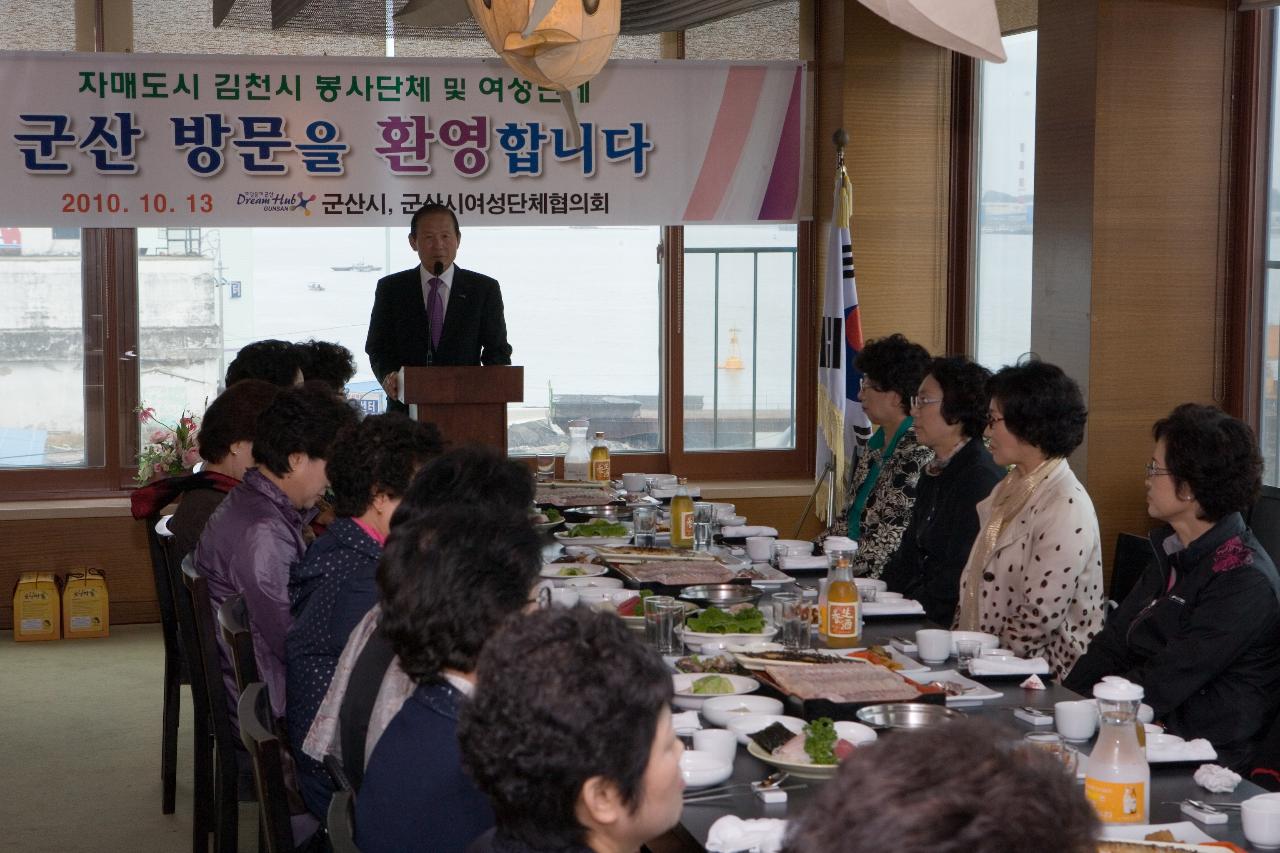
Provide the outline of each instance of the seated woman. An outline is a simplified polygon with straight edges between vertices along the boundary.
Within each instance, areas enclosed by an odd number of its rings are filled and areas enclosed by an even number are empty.
[[[919,476],[933,451],[919,444],[911,428],[913,421],[909,414],[909,400],[917,391],[929,364],[929,352],[898,334],[867,343],[853,364],[863,375],[859,398],[868,417],[878,428],[867,441],[859,441],[848,485],[846,504],[825,535],[846,536],[860,543],[853,565],[854,574],[878,578],[898,546],[911,517]]]
[[[286,637],[287,689],[287,717],[290,742],[295,746],[302,793],[312,814],[324,818],[332,790],[324,766],[301,753],[301,745],[334,674],[335,666],[353,628],[377,602],[376,571],[393,515],[417,470],[440,450],[439,434],[434,425],[421,423],[395,413],[369,417],[338,434],[326,467],[337,518],[309,548],[303,560],[292,567],[289,588],[293,623]]]
[[[1082,442],[1087,414],[1078,385],[1056,366],[1036,360],[1002,369],[988,382],[990,451],[996,464],[1013,468],[978,507],[979,533],[962,574],[956,628],[988,632],[999,636],[1001,645],[1024,657],[1043,656],[1059,678],[1067,673],[1102,626],[1103,601],[1100,535],[1092,502],[1064,459]]]
[[[1092,853],[1097,850],[1098,820],[1093,808],[1056,758],[1043,750],[1010,747],[1004,742],[1013,734],[979,721],[961,721],[942,727],[923,730],[908,737],[892,737],[855,750],[842,764],[833,782],[823,785],[799,819],[790,822],[784,853],[843,853],[879,851],[898,853],[931,853],[959,851],[966,853]]]
[[[1142,577],[1064,681],[1064,685],[1086,695],[1104,675],[1120,675],[1144,686],[1146,702],[1174,735],[1211,740],[1222,764],[1243,765],[1280,708],[1280,582],[1275,566],[1241,518],[1259,495],[1263,465],[1254,433],[1246,424],[1209,405],[1183,404],[1153,426],[1155,446],[1146,469],[1147,513],[1165,524],[1151,534],[1152,560]]]
[[[134,518],[146,518],[159,512],[177,497],[180,503],[167,524],[178,555],[184,556],[194,549],[208,520],[228,492],[240,482],[246,470],[253,465],[252,451],[257,417],[274,399],[280,388],[262,380],[247,379],[237,383],[218,396],[206,409],[197,434],[199,454],[205,462],[201,471],[184,477],[171,477],[135,490],[130,497]]]
[[[684,785],[678,765],[684,748],[674,731],[671,716],[672,680],[660,658],[643,644],[613,614],[578,607],[543,610],[512,620],[492,641],[481,656],[474,699],[464,710],[458,733],[465,765],[481,791],[488,795],[496,820],[495,831],[471,849],[504,853],[633,853],[680,821]]]
[[[981,438],[987,422],[987,397],[984,385],[991,375],[986,369],[963,357],[934,358],[916,396],[911,398],[912,428],[919,443],[933,451],[933,459],[928,462],[920,478],[911,519],[898,550],[891,557],[882,576],[890,589],[922,603],[929,621],[949,626],[954,618],[959,592],[959,580],[978,530],[977,507],[1006,472],[993,461]]]
[[[387,637],[403,669],[418,685],[373,749],[357,800],[356,841],[362,853],[462,853],[473,840],[494,824],[489,804],[462,769],[456,732],[459,712],[473,688],[476,661],[487,639],[507,617],[527,607],[541,567],[541,541],[527,519],[496,508],[474,507],[441,509],[395,525],[389,537],[378,577],[383,603],[380,631]]]

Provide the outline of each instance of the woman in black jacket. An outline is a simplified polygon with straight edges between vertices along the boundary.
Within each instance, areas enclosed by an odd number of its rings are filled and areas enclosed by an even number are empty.
[[[1063,682],[1069,688],[1087,695],[1104,675],[1120,675],[1142,685],[1156,718],[1172,733],[1187,738],[1206,738],[1216,747],[1221,765],[1245,766],[1280,706],[1280,581],[1275,566],[1241,518],[1259,494],[1263,464],[1254,433],[1246,424],[1209,405],[1183,404],[1154,425],[1155,448],[1146,469],[1147,512],[1166,525],[1151,534],[1152,561],[1137,584]]]
[[[899,548],[890,559],[882,576],[890,589],[922,603],[929,621],[950,627],[957,606],[959,579],[978,531],[977,504],[986,498],[1005,472],[993,461],[981,438],[987,422],[986,382],[991,374],[984,368],[962,357],[933,358],[916,395],[910,398],[913,427],[918,443],[934,452],[919,481],[912,516]]]

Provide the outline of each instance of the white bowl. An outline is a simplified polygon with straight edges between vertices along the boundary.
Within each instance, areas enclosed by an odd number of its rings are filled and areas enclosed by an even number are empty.
[[[617,588],[580,587],[576,589],[579,603],[591,607],[602,610],[614,611],[619,604],[636,596],[635,591]]]
[[[728,727],[731,722],[743,716],[760,715],[777,715],[783,712],[783,702],[770,697],[750,695],[718,695],[705,700],[700,711],[704,719],[713,726]]]
[[[750,654],[768,651],[785,651],[785,646],[781,643],[765,641],[759,641],[740,644],[729,644],[726,650],[732,653]]]
[[[952,655],[956,655],[956,643],[960,640],[977,640],[983,650],[990,649],[996,649],[1000,646],[999,638],[995,635],[989,633],[974,631],[951,631],[952,639],[951,651]]]
[[[798,734],[802,731],[805,724],[804,719],[772,713],[766,714],[758,713],[744,715],[728,721],[726,728],[737,736],[739,743],[745,746],[749,743],[750,735],[762,730],[775,723],[780,723],[793,733]]]
[[[686,710],[701,710],[705,702],[711,699],[730,697],[753,692],[759,688],[759,681],[745,676],[723,675],[733,686],[735,692],[727,694],[692,694],[692,682],[709,675],[705,673],[677,673],[672,676],[675,695],[673,703],[676,707]]]
[[[804,540],[777,539],[774,545],[776,553],[789,556],[810,556],[813,552],[813,546],[811,542]]]
[[[747,525],[747,517],[740,515],[730,515],[723,517],[718,517],[717,520],[724,526],[730,527]]]
[[[731,647],[745,644],[770,641],[777,634],[778,630],[776,626],[766,624],[765,630],[756,634],[738,633],[716,634],[690,631],[682,627],[680,631],[684,643],[696,652],[703,652],[727,650]]]
[[[680,758],[680,772],[687,788],[695,788],[706,787],[724,782],[732,775],[734,765],[706,752],[687,749]]]
[[[879,579],[869,578],[854,578],[854,584],[859,590],[868,589],[874,589],[878,593],[887,590],[887,582]]]
[[[838,738],[846,741],[856,746],[861,746],[876,741],[878,736],[875,730],[864,724],[852,721],[836,721],[834,725]]]
[[[597,588],[608,588],[617,589],[623,587],[623,581],[617,578],[603,577],[579,577],[568,577],[556,580],[557,585],[564,587]]]
[[[1243,801],[1241,808],[1242,825],[1245,837],[1255,848],[1274,849],[1280,846],[1280,793],[1260,794]]]

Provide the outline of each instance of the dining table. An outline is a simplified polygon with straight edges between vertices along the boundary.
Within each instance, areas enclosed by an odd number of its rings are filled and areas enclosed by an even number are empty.
[[[793,778],[787,782],[804,784],[789,791],[786,803],[764,804],[745,785],[761,779],[777,769],[748,753],[746,747],[738,747],[731,778],[724,784],[742,784],[723,799],[685,804],[679,825],[651,844],[652,851],[666,853],[703,850],[711,826],[722,817],[796,819],[814,799],[825,781]],[[1083,698],[1048,677],[1042,677],[1046,689],[1031,689],[1020,686],[1024,678],[975,679],[1000,694],[999,698],[957,705],[955,709],[970,717],[991,721],[1007,727],[1015,738],[1034,730],[1053,731],[1053,726],[1035,726],[1012,715],[1014,710],[1025,705],[1053,713],[1055,702]],[[1188,798],[1236,803],[1265,791],[1246,779],[1231,793],[1211,794],[1194,782],[1193,775],[1202,762],[1151,765],[1150,821],[1153,825],[1193,821],[1180,811],[1178,803]],[[866,619],[862,644],[889,646],[893,637],[914,637],[915,630],[932,627],[922,616],[870,618]],[[1226,824],[1193,824],[1215,840],[1230,841],[1247,850],[1254,850],[1244,838],[1239,810],[1229,810]],[[910,730],[880,731],[879,738],[912,737]],[[929,668],[933,670],[955,669],[955,660]],[[1092,741],[1077,745],[1084,756],[1092,747]],[[767,607],[770,595],[766,594],[759,604]],[[686,796],[696,796],[696,791],[688,790]]]

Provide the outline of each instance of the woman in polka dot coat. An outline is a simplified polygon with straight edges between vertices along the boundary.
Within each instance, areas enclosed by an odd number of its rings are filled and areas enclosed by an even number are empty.
[[[1011,467],[1009,474],[978,507],[979,532],[961,579],[957,628],[997,634],[1000,644],[1022,657],[1044,656],[1057,677],[1064,677],[1102,627],[1104,599],[1100,536],[1093,504],[1064,458],[1082,442],[1086,413],[1078,386],[1059,368],[1040,361],[1004,368],[989,380],[990,422],[986,432],[994,462]]]

